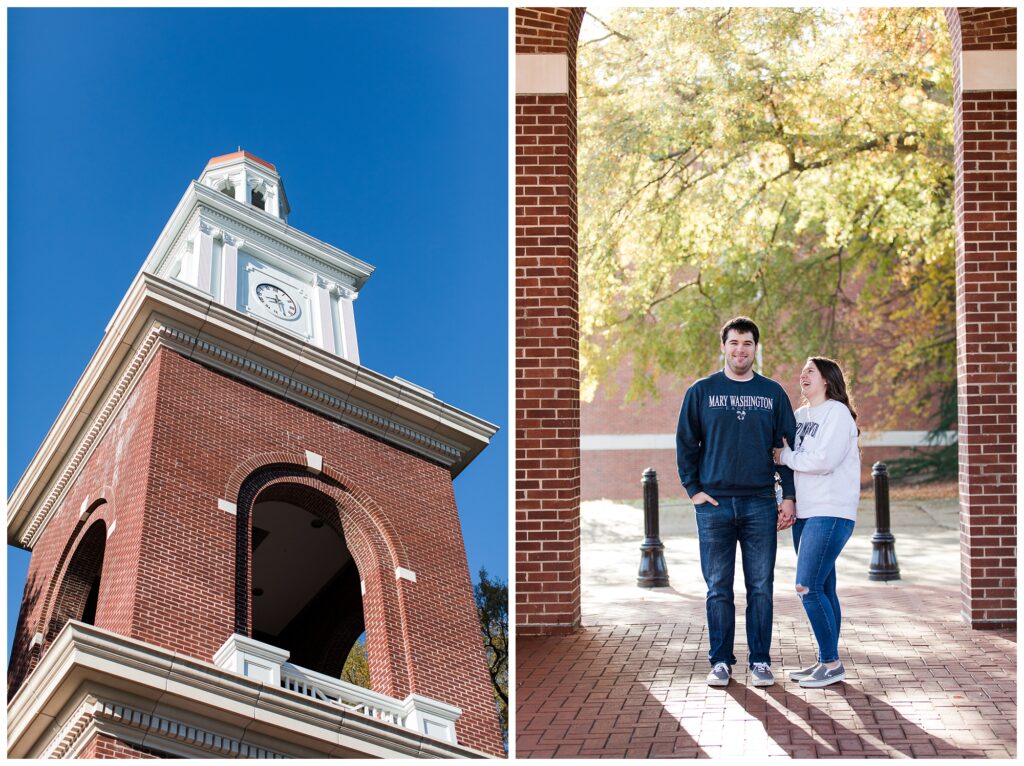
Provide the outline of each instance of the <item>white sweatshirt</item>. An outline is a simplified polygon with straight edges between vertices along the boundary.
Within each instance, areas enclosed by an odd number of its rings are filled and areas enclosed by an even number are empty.
[[[857,442],[857,426],[846,404],[829,399],[814,408],[806,405],[796,411],[797,430],[794,448],[783,448],[778,460],[794,470],[797,518],[832,516],[856,520],[860,489],[860,453]]]

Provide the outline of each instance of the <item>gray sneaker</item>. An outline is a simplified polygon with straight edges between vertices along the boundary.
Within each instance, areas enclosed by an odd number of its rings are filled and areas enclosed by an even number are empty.
[[[845,679],[845,668],[841,663],[837,668],[830,670],[823,664],[819,664],[812,674],[799,682],[799,686],[805,688],[821,688],[841,681]]]
[[[812,665],[804,669],[791,671],[789,675],[790,680],[796,682],[801,681],[811,676],[820,664],[816,662]]]
[[[770,667],[769,663],[753,663],[750,674],[753,680],[752,682],[755,687],[765,687],[774,685],[775,679]]]
[[[718,662],[712,669],[707,676],[706,681],[709,686],[723,687],[728,685],[731,675],[730,666],[723,662]]]

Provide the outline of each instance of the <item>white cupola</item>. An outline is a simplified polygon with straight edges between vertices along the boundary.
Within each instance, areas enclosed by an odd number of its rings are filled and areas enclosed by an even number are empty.
[[[212,158],[200,176],[199,183],[221,192],[237,201],[277,217],[286,222],[290,210],[281,179],[274,165],[247,152],[240,150],[233,153]]]
[[[353,304],[374,267],[287,224],[290,207],[276,166],[243,150],[210,159],[197,180],[191,183],[143,267],[143,271],[195,289],[217,303],[353,363],[360,364]]]

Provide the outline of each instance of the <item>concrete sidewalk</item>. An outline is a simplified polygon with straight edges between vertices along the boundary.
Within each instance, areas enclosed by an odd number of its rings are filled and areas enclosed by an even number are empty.
[[[847,681],[824,689],[803,689],[783,679],[783,671],[813,663],[817,648],[794,587],[795,557],[789,531],[781,533],[776,575],[773,665],[780,682],[761,690],[747,684],[742,568],[737,564],[737,663],[733,682],[724,689],[711,689],[703,682],[708,669],[704,597],[692,506],[682,501],[662,502],[661,529],[672,587],[648,590],[635,587],[644,524],[639,506],[601,502],[584,503],[582,511],[583,630],[571,636],[517,639],[515,753],[520,757],[1002,757],[1016,757],[1016,632],[971,630],[960,617],[958,513],[957,500],[893,501],[892,522],[902,579],[885,584],[867,580],[874,520],[872,501],[862,503],[857,529],[839,561],[838,578],[844,617],[840,651],[847,668]]]

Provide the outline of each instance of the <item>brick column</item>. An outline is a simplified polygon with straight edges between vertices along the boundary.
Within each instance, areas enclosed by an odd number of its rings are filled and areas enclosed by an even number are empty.
[[[961,510],[962,616],[976,628],[1003,626],[1016,622],[1016,290],[1016,97],[1014,67],[1016,10],[1007,8],[946,9],[953,45],[955,118],[957,289],[957,359],[959,442],[959,486]]]
[[[521,634],[567,632],[578,627],[580,620],[580,566],[579,345],[577,253],[575,50],[583,8],[520,9],[516,10],[517,87],[516,106],[516,572],[517,629]]]

